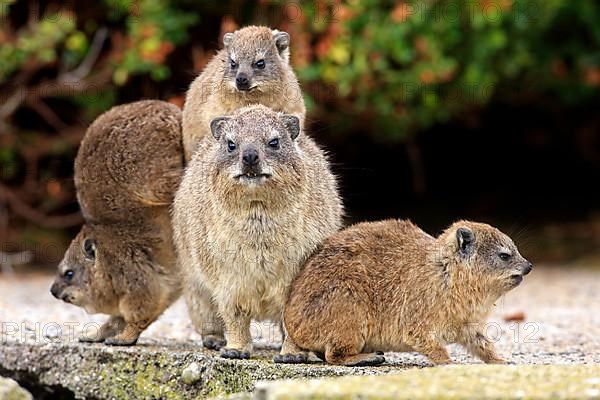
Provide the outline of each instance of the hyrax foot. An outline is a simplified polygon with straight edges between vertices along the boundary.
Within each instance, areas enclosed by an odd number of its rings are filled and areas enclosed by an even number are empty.
[[[381,355],[374,353],[370,353],[368,354],[360,354],[353,356],[349,356],[337,363],[347,366],[358,367],[372,366],[376,366],[385,363],[385,357]]]
[[[506,360],[502,358],[498,357],[494,358],[491,358],[484,360],[483,361],[488,364],[508,364],[510,363]]]
[[[296,354],[279,354],[274,356],[273,358],[273,362],[276,363],[284,363],[293,364],[304,363],[308,363],[308,354],[306,353],[300,353]]]
[[[235,359],[249,359],[250,357],[250,352],[245,350],[241,350],[232,348],[227,348],[225,347],[220,349],[220,355],[222,358]]]
[[[117,335],[119,333],[123,330],[125,326],[125,322],[123,318],[115,316],[111,316],[97,331],[92,334],[88,334],[85,331],[79,338],[79,342],[96,343],[104,342],[106,338]]]
[[[118,335],[116,336],[107,338],[104,342],[106,345],[117,346],[131,346],[136,344],[138,339],[137,337],[135,338],[123,338]]]
[[[105,340],[105,344],[109,345],[118,346],[128,346],[135,345],[141,332],[144,329],[135,328],[132,324],[128,324],[122,332],[114,336],[109,337]]]
[[[208,336],[202,338],[203,344],[204,347],[211,350],[220,350],[225,346],[227,342],[224,338],[220,338],[216,336],[212,335],[208,335]]]
[[[101,335],[81,335],[78,339],[79,342],[86,343],[101,343],[105,341],[105,338],[100,336]]]

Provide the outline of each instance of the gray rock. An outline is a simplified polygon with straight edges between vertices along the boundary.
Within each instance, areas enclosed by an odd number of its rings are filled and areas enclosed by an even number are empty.
[[[72,393],[77,398],[161,398],[165,399],[214,397],[221,395],[252,392],[257,381],[278,379],[313,378],[354,374],[382,374],[406,368],[412,365],[391,365],[386,367],[360,368],[320,365],[285,365],[275,364],[270,360],[275,353],[271,350],[258,350],[254,359],[241,361],[221,359],[218,352],[203,350],[201,346],[177,342],[163,342],[159,346],[143,340],[133,347],[114,347],[98,344],[71,342],[42,343],[36,342],[0,341],[0,373],[39,389]]]
[[[185,384],[190,385],[195,383],[199,381],[201,377],[201,369],[198,363],[193,362],[186,367],[183,371],[181,376],[182,380]]]
[[[382,376],[357,376],[303,381],[291,380],[276,382],[257,382],[254,394],[255,400],[334,399],[404,399],[409,400],[442,399],[571,399],[575,398],[600,399],[600,365],[582,365],[575,366],[561,365],[513,366],[501,365],[452,365],[430,368],[409,370],[401,373]]]
[[[11,379],[0,377],[0,400],[31,400],[32,398],[31,394],[27,391],[19,386],[17,382]]]

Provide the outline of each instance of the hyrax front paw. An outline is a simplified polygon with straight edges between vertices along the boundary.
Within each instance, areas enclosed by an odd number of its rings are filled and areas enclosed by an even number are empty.
[[[306,353],[300,353],[296,354],[278,354],[273,357],[273,362],[276,363],[287,363],[292,364],[303,363],[307,363],[308,361],[308,354]]]
[[[357,367],[376,366],[385,363],[385,357],[381,355],[373,354],[365,357],[361,359],[354,360],[344,364],[344,365],[349,366]]]
[[[138,339],[137,337],[135,338],[125,338],[117,336],[113,336],[115,337],[109,337],[103,342],[107,345],[116,346],[132,346],[136,344]]]
[[[204,347],[211,350],[221,350],[226,344],[227,343],[225,339],[217,337],[218,336],[209,335],[207,336],[202,338],[203,343],[203,347]]]
[[[227,348],[225,347],[220,349],[220,355],[222,358],[235,359],[249,359],[250,357],[250,352],[245,350],[241,350],[232,348]]]
[[[490,364],[515,364],[512,362],[510,362],[502,358],[498,357],[493,357],[495,358],[491,358],[484,360],[485,363]]]
[[[105,341],[105,338],[98,335],[88,335],[82,334],[78,339],[79,342],[86,343],[100,343]]]

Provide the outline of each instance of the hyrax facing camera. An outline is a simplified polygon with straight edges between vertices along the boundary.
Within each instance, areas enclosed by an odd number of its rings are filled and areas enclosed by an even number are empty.
[[[249,26],[232,33],[225,34],[223,38],[224,48],[217,53],[191,85],[187,94],[183,114],[183,141],[186,158],[188,162],[200,139],[210,133],[210,121],[217,117],[231,114],[239,108],[252,104],[263,104],[277,111],[295,115],[303,123],[305,108],[302,94],[296,77],[289,63],[289,51],[290,37],[288,33],[260,26]]]
[[[356,224],[327,239],[294,280],[284,314],[284,324],[287,334],[280,356],[275,357],[275,362],[305,362],[308,350],[314,352],[329,363],[347,365],[375,365],[384,362],[383,351],[417,351],[428,357],[435,364],[451,363],[445,344],[456,342],[488,364],[504,362],[497,355],[493,345],[483,334],[486,318],[497,298],[517,286],[532,269],[531,263],[522,257],[509,237],[489,225],[465,221],[456,222],[436,239],[408,221],[389,220],[380,222]]]
[[[183,171],[183,154],[181,142],[181,112],[176,106],[160,101],[140,101],[113,108],[96,119],[83,138],[75,163],[75,185],[85,224],[68,249],[58,268],[58,273],[50,292],[57,298],[81,307],[89,313],[102,313],[110,315],[109,320],[95,333],[82,339],[116,345],[134,345],[139,335],[180,295],[180,278],[174,251],[169,210]]]
[[[176,246],[184,275],[184,293],[193,322],[201,334],[206,347],[219,348],[223,343],[223,328],[228,332],[227,347],[221,349],[221,356],[231,358],[246,358],[250,356],[252,345],[249,328],[251,319],[280,321],[290,284],[300,267],[323,240],[340,228],[342,209],[335,181],[323,152],[300,128],[298,117],[276,112],[262,105],[254,105],[239,110],[230,117],[220,117],[210,123],[212,135],[202,138],[175,197],[173,220]]]

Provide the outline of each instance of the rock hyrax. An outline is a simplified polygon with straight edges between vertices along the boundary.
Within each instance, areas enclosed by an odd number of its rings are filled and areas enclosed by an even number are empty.
[[[176,106],[160,101],[141,101],[115,107],[96,119],[84,136],[75,161],[75,185],[85,224],[71,244],[58,268],[58,273],[50,292],[57,298],[84,308],[89,313],[103,313],[111,316],[98,332],[82,339],[116,345],[133,345],[139,336],[180,294],[180,278],[173,246],[169,210],[183,171],[183,154],[181,142],[181,112]]]
[[[532,269],[532,264],[522,257],[509,237],[489,225],[465,221],[457,222],[435,239],[408,221],[388,220],[351,226],[327,239],[294,280],[284,314],[284,325],[288,333],[280,356],[275,357],[275,362],[304,362],[307,357],[306,351],[312,351],[329,363],[348,365],[373,365],[385,362],[381,351],[417,351],[428,357],[435,364],[451,363],[445,344],[457,342],[486,363],[504,362],[497,356],[494,346],[483,334],[486,317],[497,298],[517,286]]]
[[[251,319],[280,321],[289,285],[301,266],[324,238],[340,229],[342,208],[335,181],[323,152],[301,129],[298,117],[276,112],[262,105],[254,105],[238,110],[233,116],[216,118],[210,123],[212,135],[202,138],[175,197],[173,219],[175,241],[184,276],[184,293],[193,322],[202,335],[206,347],[214,347],[214,338],[223,339],[223,322],[227,332],[228,347],[221,349],[221,356],[229,358],[248,358],[253,348],[249,330]]]
[[[187,161],[191,160],[191,155],[202,136],[210,135],[210,121],[219,116],[230,115],[237,109],[254,103],[263,104],[275,110],[297,116],[303,125],[305,113],[305,107],[298,81],[289,63],[289,49],[290,37],[288,33],[260,26],[249,26],[232,33],[226,33],[223,38],[224,48],[217,53],[191,85],[187,94],[183,114],[183,142]]]

